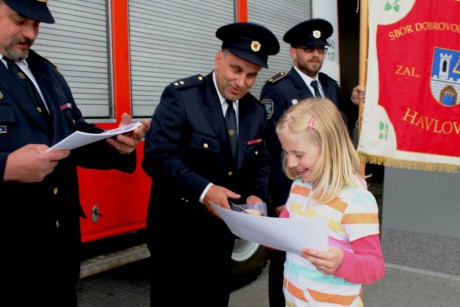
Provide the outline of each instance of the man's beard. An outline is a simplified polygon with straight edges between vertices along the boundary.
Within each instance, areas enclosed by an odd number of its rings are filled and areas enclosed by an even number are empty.
[[[297,63],[297,68],[305,74],[310,77],[315,78],[316,76],[320,71],[322,67],[323,63],[323,62],[320,61],[319,65],[317,68],[313,68],[310,66],[314,66],[307,60],[298,60]]]
[[[6,47],[7,57],[10,59],[14,61],[19,61],[27,59],[27,58],[29,54],[29,49],[28,49],[23,53],[25,54],[19,54],[16,52],[14,50],[11,46],[14,46],[15,44],[22,43],[28,43],[31,47],[33,43],[34,42],[28,39],[13,39],[11,42],[10,46]]]

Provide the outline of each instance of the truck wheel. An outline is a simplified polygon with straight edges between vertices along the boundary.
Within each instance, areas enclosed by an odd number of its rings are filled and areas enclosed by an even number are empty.
[[[240,288],[254,281],[262,272],[267,263],[268,257],[268,250],[264,247],[256,243],[240,239],[235,239],[235,243],[232,255],[232,275],[231,286],[232,291]]]

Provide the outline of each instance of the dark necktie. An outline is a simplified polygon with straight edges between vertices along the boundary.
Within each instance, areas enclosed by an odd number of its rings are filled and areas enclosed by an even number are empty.
[[[232,156],[235,162],[236,162],[237,158],[238,138],[237,128],[236,113],[233,107],[233,101],[226,100],[228,107],[225,115],[225,119],[229,138],[232,152]]]
[[[41,113],[48,120],[50,120],[50,116],[44,104],[44,103],[39,94],[38,91],[33,83],[23,71],[15,64],[13,60],[9,59],[10,58],[2,57],[7,63],[8,69],[22,86],[23,90],[32,98],[35,104],[37,111]]]
[[[315,80],[313,80],[310,85],[314,88],[314,94],[316,98],[322,98],[322,96],[319,90],[318,86],[318,82]]]

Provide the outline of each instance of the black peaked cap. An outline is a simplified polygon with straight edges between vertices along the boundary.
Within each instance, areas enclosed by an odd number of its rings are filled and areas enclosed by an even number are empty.
[[[329,46],[327,39],[331,36],[333,32],[333,28],[331,24],[327,21],[323,19],[319,18],[315,18],[300,23],[296,25],[286,32],[283,39],[286,43],[289,43],[292,47],[307,46]]]
[[[216,31],[216,35],[222,42],[222,49],[227,49],[234,55],[259,66],[267,68],[268,56],[278,54],[280,47],[277,37],[267,28],[258,24],[246,22],[238,22],[223,26]]]
[[[55,21],[47,5],[48,0],[4,0],[5,4],[7,4],[10,8],[18,13],[24,17],[38,21],[51,24],[55,22]]]

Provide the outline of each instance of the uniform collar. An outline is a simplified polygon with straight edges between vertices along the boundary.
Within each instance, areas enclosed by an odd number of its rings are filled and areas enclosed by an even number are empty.
[[[293,66],[294,68],[298,73],[307,85],[312,84],[310,83],[314,80],[318,81],[319,84],[319,77],[318,79],[319,74],[318,73],[315,79],[314,79],[304,73],[299,69],[295,66]]]

